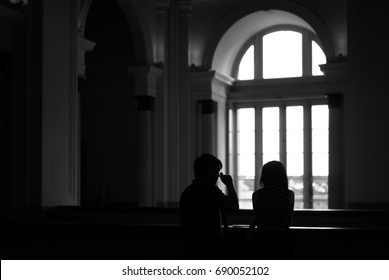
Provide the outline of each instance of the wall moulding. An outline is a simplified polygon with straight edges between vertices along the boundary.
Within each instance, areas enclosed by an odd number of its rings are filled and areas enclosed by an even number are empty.
[[[150,96],[155,98],[157,96],[158,88],[158,79],[163,74],[163,70],[153,65],[145,65],[147,66],[127,67],[128,73],[135,78],[135,96]]]

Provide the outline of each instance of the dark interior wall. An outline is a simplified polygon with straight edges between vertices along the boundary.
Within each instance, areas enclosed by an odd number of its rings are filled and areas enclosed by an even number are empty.
[[[380,2],[374,1],[367,3],[356,1],[348,1],[348,22],[349,62],[348,66],[349,76],[349,91],[346,97],[346,106],[345,110],[346,122],[346,164],[348,172],[346,186],[347,184],[348,201],[360,203],[362,208],[367,204],[376,204],[376,208],[383,204],[389,206],[389,190],[387,180],[389,149],[389,127],[387,121],[389,117],[388,105],[389,101],[387,77],[389,58],[389,42],[386,37],[387,31],[387,11],[383,9]]]
[[[127,71],[128,66],[134,65],[135,55],[132,39],[132,35],[122,11],[115,1],[94,0],[87,16],[85,31],[85,38],[96,43],[94,49],[86,54],[86,79],[80,81],[81,95],[81,110],[82,164],[83,168],[82,177],[82,184],[83,204],[88,206],[99,205],[124,204],[128,206],[136,205],[137,197],[136,156],[137,148],[137,114],[136,101],[133,96],[134,92],[134,83]]]
[[[316,16],[326,27],[333,41],[335,54],[342,53],[348,61],[348,87],[344,101],[345,127],[344,131],[345,141],[345,183],[347,204],[359,203],[363,205],[372,204],[389,203],[389,190],[385,185],[385,173],[387,166],[385,158],[389,157],[388,145],[389,135],[382,122],[388,119],[386,86],[385,81],[385,64],[388,60],[387,49],[387,41],[382,39],[385,33],[384,11],[377,5],[366,5],[352,1],[315,1],[300,0],[296,1],[269,1],[276,3],[292,3],[302,6]],[[92,170],[87,170],[88,184],[99,185],[96,181],[104,183],[108,180],[110,185],[116,185],[116,180],[123,183],[122,187],[108,187],[111,191],[116,190],[114,195],[124,201],[127,196],[136,197],[131,188],[126,189],[125,185],[133,182],[132,178],[136,178],[136,172],[132,170],[137,144],[132,131],[136,131],[136,102],[128,94],[132,89],[132,85],[128,84],[128,89],[106,85],[102,87],[96,86],[88,96],[96,95],[88,105],[90,124],[83,123],[83,133],[88,130],[88,136],[83,134],[87,153],[93,147],[101,156],[87,155],[87,166]],[[86,84],[95,80],[122,78],[128,77],[125,66],[134,64],[136,55],[133,42],[139,39],[133,36],[119,6],[113,1],[95,0],[87,17],[85,37],[96,43],[94,51],[87,54],[87,75]],[[253,1],[224,1],[221,6],[220,1],[194,1],[190,29],[190,50],[204,54],[213,33],[225,18],[239,8]],[[128,159],[119,167],[115,168],[109,162],[115,159],[110,150],[122,146],[120,155]],[[120,138],[110,143],[97,136],[113,134],[114,129]],[[96,157],[103,163],[99,168],[92,168]],[[123,94],[127,100],[108,97],[114,94],[118,95]],[[111,175],[101,175],[101,170],[112,170]],[[106,104],[107,97],[111,105],[98,107],[91,104]],[[102,177],[112,178],[116,171],[120,174],[114,179],[103,179]],[[143,6],[150,10],[152,6],[149,1]],[[127,104],[130,112],[124,109],[115,110]],[[127,130],[117,132],[122,126]],[[86,96],[84,89],[81,95]],[[122,116],[117,116],[121,110]],[[117,101],[117,105],[112,104]]]
[[[12,55],[0,51],[0,59],[1,63],[0,68],[0,127],[1,131],[0,140],[0,172],[1,208],[2,216],[8,216],[11,209],[13,198],[11,200],[12,194],[11,186],[12,180],[13,168],[11,167],[12,159],[12,151],[6,147],[11,147],[12,140],[11,115],[10,107],[5,105],[12,100],[11,96],[10,75],[10,71],[12,74]]]
[[[341,54],[347,56],[347,0],[340,1],[336,0],[326,1],[291,0],[258,1],[244,0],[216,1],[199,1],[194,1],[193,8],[193,16],[191,20],[191,37],[190,42],[193,53],[192,58],[195,64],[199,64],[199,58],[204,59],[202,62],[207,64],[209,54],[208,51],[212,50],[212,46],[218,38],[214,35],[218,35],[219,29],[225,24],[232,24],[235,22],[228,22],[228,18],[232,19],[232,15],[236,13],[243,16],[259,9],[276,9],[285,10],[291,13],[295,13],[299,16],[308,15],[315,17],[320,23],[324,25],[330,36],[329,40],[333,42],[332,48],[335,55]],[[201,65],[208,68],[211,65]],[[310,18],[305,18],[308,22]]]
[[[34,107],[36,101],[39,101],[40,93],[32,90],[36,84],[30,83],[33,79],[27,74],[33,65],[33,59],[36,58],[37,53],[30,49],[32,41],[30,34],[40,27],[31,19],[34,14],[33,8],[29,9],[1,2],[0,7],[1,11],[0,20],[0,146],[0,166],[1,218],[10,218],[18,207],[27,207],[39,205],[39,180],[33,173],[39,169],[39,155],[35,158],[35,152],[39,152],[40,144],[39,125],[35,122],[40,119],[40,109]],[[37,74],[39,71],[39,65],[34,65]],[[34,78],[40,78],[39,73]]]
[[[138,117],[133,82],[125,67],[135,65],[137,54],[133,45],[141,39],[133,34],[121,7],[113,0],[95,0],[88,15],[85,28],[85,37],[96,43],[95,49],[87,54],[86,60],[87,68],[86,79],[80,82],[82,124],[83,158],[85,175],[83,187],[89,194],[88,203],[94,203],[94,187],[105,186],[108,190],[107,203],[121,203],[136,204],[137,191],[133,186],[138,179],[136,169]],[[389,153],[388,111],[389,97],[387,93],[387,65],[389,61],[387,33],[386,12],[378,1],[371,1],[367,4],[359,1],[320,1],[297,0],[290,1],[304,6],[322,20],[338,47],[343,45],[346,39],[348,68],[348,89],[344,97],[345,137],[345,182],[347,203],[358,203],[362,206],[376,204],[375,208],[389,203],[389,189],[386,181]],[[1,167],[4,181],[18,194],[17,201],[6,200],[10,203],[25,204],[35,196],[39,206],[41,167],[40,153],[41,99],[41,49],[39,43],[41,39],[41,1],[29,1],[29,6],[36,11],[27,16],[31,21],[24,21],[25,11],[18,11],[5,19],[1,15],[0,31],[3,67],[11,52],[18,52],[18,79],[13,90],[19,92],[11,97],[2,90],[1,103],[5,99],[9,104],[2,103],[1,141],[3,154],[8,153]],[[190,47],[193,51],[193,42],[204,52],[213,32],[226,17],[239,7],[253,1],[249,0],[209,1],[200,0],[194,1],[190,29]],[[138,5],[152,18],[156,18],[155,1],[137,1]],[[32,176],[37,191],[33,194],[29,186]],[[23,54],[27,56],[30,64],[27,75]],[[30,36],[29,45],[17,38]],[[8,173],[9,161],[14,163],[12,174]],[[141,25],[152,25],[146,18]],[[6,7],[11,6],[8,1],[2,1]],[[36,25],[33,29],[26,29],[26,22],[28,26]],[[14,176],[12,183],[8,176]]]
[[[135,52],[132,35],[127,21],[121,8],[115,1],[103,0],[94,0],[89,10],[85,25],[85,38],[96,43],[93,51],[86,54],[87,78],[98,77],[127,77],[128,73],[126,67],[133,65],[135,62]]]
[[[126,203],[135,204],[137,199],[136,174],[137,174],[136,165],[136,120],[137,116],[133,98],[130,93],[131,87],[130,83],[125,83],[117,85],[99,83],[94,85],[88,84],[82,91],[82,129],[83,157],[84,170],[83,174],[84,202],[91,207],[92,205]],[[97,201],[103,198],[103,201]]]

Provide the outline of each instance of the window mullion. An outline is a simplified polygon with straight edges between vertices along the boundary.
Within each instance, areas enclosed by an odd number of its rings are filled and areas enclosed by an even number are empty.
[[[232,176],[237,179],[238,173],[238,160],[237,141],[237,109],[235,104],[233,104],[232,107],[232,150],[233,148],[232,155],[232,161],[233,161],[232,165],[233,169],[232,168],[233,173]]]
[[[287,161],[286,160],[286,108],[285,104],[284,104],[280,106],[280,161],[286,166]]]
[[[302,38],[303,42],[302,47],[302,52],[303,63],[302,61],[303,69],[303,77],[312,76],[312,52],[311,39],[308,32],[307,31],[303,31],[305,32],[302,32]]]
[[[263,79],[263,36],[256,36],[254,44],[255,44],[254,51],[254,77],[257,79]]]
[[[311,137],[312,131],[311,104],[305,104],[304,107],[304,175],[303,179],[304,185],[303,198],[303,202],[304,208],[312,209],[312,143]]]
[[[260,170],[263,164],[263,160],[262,156],[263,152],[263,148],[262,143],[263,143],[262,136],[262,107],[258,105],[255,108],[255,187],[254,185],[255,191],[259,186],[260,174]]]

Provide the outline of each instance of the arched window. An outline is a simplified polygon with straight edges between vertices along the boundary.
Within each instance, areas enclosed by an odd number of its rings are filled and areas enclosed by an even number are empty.
[[[329,111],[326,98],[323,94],[324,75],[319,66],[326,63],[326,57],[322,49],[319,38],[313,31],[301,26],[283,25],[275,25],[262,30],[246,42],[236,57],[232,73],[236,80],[233,90],[229,93],[229,155],[230,171],[237,180],[236,185],[241,209],[252,209],[251,195],[253,191],[259,187],[260,167],[268,161],[279,160],[285,164],[289,180],[289,188],[295,192],[296,197],[295,208],[328,208],[329,138]]]
[[[235,75],[238,80],[266,79],[279,78],[302,77],[323,75],[320,69],[319,65],[326,63],[326,56],[321,48],[317,36],[311,31],[300,27],[288,26],[278,26],[262,31],[249,40],[245,45],[237,59]]]

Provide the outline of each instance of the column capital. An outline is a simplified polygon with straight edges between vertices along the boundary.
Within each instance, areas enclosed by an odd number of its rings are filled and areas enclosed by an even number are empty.
[[[212,114],[216,112],[217,104],[214,100],[199,100],[199,102],[201,105],[201,113],[204,114]]]
[[[151,96],[137,96],[134,98],[136,98],[138,102],[138,106],[137,107],[138,111],[152,111],[155,98]]]
[[[89,51],[92,51],[96,43],[85,38],[81,36],[79,36],[78,39],[78,76],[81,78],[85,78],[85,72],[86,68],[85,61],[85,53]]]
[[[197,95],[199,99],[204,100],[225,101],[230,88],[233,84],[234,79],[219,73],[215,71],[198,71],[190,73],[190,87],[191,93]]]
[[[193,0],[178,0],[177,3],[178,8],[181,15],[186,15],[191,16],[193,12]]]
[[[327,93],[326,96],[328,101],[328,105],[330,109],[337,109],[341,108],[341,103],[343,98],[343,94],[341,93]]]
[[[171,5],[171,0],[157,0],[156,4],[156,8],[157,12],[167,12],[167,11]]]
[[[163,71],[159,68],[153,65],[144,65],[146,66],[127,67],[127,71],[135,78],[135,96],[147,96],[156,97],[157,91],[157,82],[159,78]]]
[[[348,66],[347,62],[331,62],[326,64],[320,65],[321,70],[322,70],[325,75],[325,88],[326,92],[342,92],[346,90],[347,86],[347,72]]]

